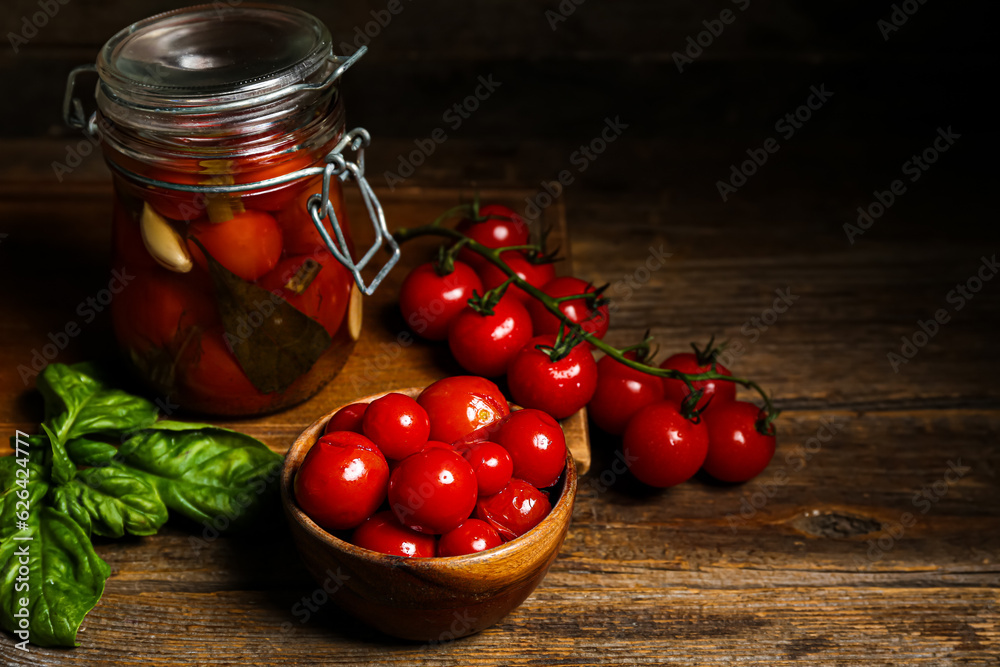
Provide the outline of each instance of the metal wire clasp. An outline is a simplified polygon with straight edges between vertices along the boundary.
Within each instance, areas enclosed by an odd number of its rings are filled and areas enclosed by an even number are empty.
[[[391,269],[399,262],[400,248],[387,227],[381,204],[364,175],[364,149],[370,142],[370,134],[364,128],[356,128],[346,133],[325,159],[326,164],[322,169],[323,176],[321,193],[313,194],[307,201],[308,212],[328,249],[340,263],[350,270],[360,290],[367,296],[371,296]],[[373,244],[357,263],[353,261],[339,221],[329,197],[331,180],[335,176],[344,181],[353,178],[359,188],[375,232]],[[391,255],[367,287],[360,272],[365,268],[384,243],[390,249]],[[346,159],[342,153],[346,148],[356,153],[357,159],[353,162]],[[324,218],[328,219],[336,237],[332,239],[323,222]]]

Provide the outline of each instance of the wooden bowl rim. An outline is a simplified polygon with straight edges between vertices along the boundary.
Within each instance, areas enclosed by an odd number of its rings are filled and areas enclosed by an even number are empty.
[[[354,545],[332,534],[313,521],[295,502],[293,486],[294,475],[310,448],[315,445],[332,416],[345,407],[357,403],[369,403],[390,393],[399,393],[415,398],[423,391],[424,387],[411,387],[400,389],[393,389],[356,399],[332,409],[303,430],[289,449],[283,462],[281,476],[281,498],[286,511],[315,539],[334,549],[364,560],[398,569],[425,570],[457,569],[472,565],[489,563],[497,558],[510,556],[512,552],[530,549],[545,539],[547,532],[543,527],[550,528],[555,520],[568,528],[577,489],[578,477],[574,460],[568,446],[565,472],[561,492],[548,514],[540,523],[524,534],[497,547],[477,553],[446,557],[440,556],[415,558],[385,554]],[[307,435],[311,430],[317,434],[314,438]],[[292,458],[297,458],[299,463],[293,467]],[[515,405],[508,402],[511,409],[519,409]],[[306,448],[306,440],[311,440]]]

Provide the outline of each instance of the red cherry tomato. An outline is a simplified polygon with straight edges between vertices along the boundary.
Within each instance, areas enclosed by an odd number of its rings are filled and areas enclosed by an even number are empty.
[[[291,154],[282,154],[261,161],[237,172],[234,178],[236,183],[242,184],[271,179],[311,166],[315,161],[308,151],[301,150]],[[298,180],[261,190],[256,190],[240,195],[245,206],[266,211],[278,211],[291,204],[300,192],[302,185]]]
[[[428,262],[417,267],[408,274],[402,283],[399,300],[401,313],[408,326],[417,334],[429,340],[443,340],[447,338],[449,324],[466,306],[474,291],[482,294],[484,290],[481,280],[474,270],[466,264],[456,261],[452,272],[444,276],[438,275],[435,262]]]
[[[205,399],[214,405],[221,403],[260,405],[266,401],[266,395],[258,391],[253,385],[226,344],[222,325],[216,325],[203,333],[188,344],[177,366],[180,384],[190,392],[195,401]]]
[[[390,393],[368,404],[363,420],[363,433],[374,442],[388,459],[401,460],[419,451],[428,440],[430,429],[430,425],[427,413],[414,399],[399,393]]]
[[[363,433],[362,423],[365,412],[369,404],[365,403],[355,403],[342,408],[332,416],[327,425],[324,433],[330,433],[338,431],[348,431],[361,434]]]
[[[521,479],[539,488],[549,487],[556,483],[564,470],[566,462],[566,446],[564,432],[556,420],[548,414],[539,410],[529,408],[512,412],[493,436],[495,442],[509,453],[513,463],[512,477]]]
[[[462,455],[469,463],[476,475],[479,496],[483,497],[495,494],[502,490],[511,479],[514,467],[511,456],[506,449],[498,444],[491,442],[479,442],[461,450]]]
[[[551,263],[532,264],[521,251],[506,251],[500,256],[516,274],[530,284],[540,289],[555,278],[555,266]],[[478,271],[482,281],[484,289],[488,290],[497,287],[508,279],[508,275],[494,264],[486,262],[479,267]],[[533,297],[519,287],[510,286],[506,294],[512,295],[524,304],[534,301]]]
[[[524,480],[513,478],[501,492],[480,500],[476,506],[476,517],[488,523],[495,528],[504,540],[511,540],[524,534],[540,523],[551,510],[551,504],[546,494]]]
[[[637,412],[628,423],[623,438],[623,454],[627,466],[639,480],[651,486],[663,488],[680,484],[695,474],[705,461],[708,449],[708,434],[704,423],[695,423],[681,415],[677,406],[665,401],[646,406]]]
[[[463,368],[473,374],[489,377],[497,377],[505,374],[510,360],[532,336],[531,320],[525,307],[512,296],[505,294],[493,308],[493,315],[484,315],[467,306],[452,320],[448,333],[449,347],[454,357]]]
[[[555,335],[535,336],[525,344],[513,359],[508,367],[508,385],[514,402],[526,407],[539,409],[558,419],[563,419],[574,413],[590,401],[595,391],[597,382],[597,366],[587,346],[578,343],[565,357],[557,361],[551,361],[547,353],[537,349],[537,345],[554,346]]]
[[[246,210],[227,221],[219,223],[201,222],[190,225],[189,234],[200,241],[215,260],[230,271],[247,281],[254,281],[270,271],[277,265],[282,253],[282,241],[281,230],[273,217],[264,211]],[[199,246],[189,239],[188,244],[193,260],[203,268],[207,268],[207,261]]]
[[[116,267],[124,266],[125,270],[130,273],[134,270],[151,268],[158,265],[146,248],[142,238],[139,226],[137,211],[124,205],[117,197],[114,204],[113,221],[113,262]]]
[[[179,274],[155,266],[135,270],[134,277],[111,303],[112,324],[117,338],[124,346],[141,353],[153,348],[170,348],[175,342],[179,346],[187,332],[194,326],[205,328],[211,327],[219,321],[219,316],[211,296],[211,285],[205,275]]]
[[[609,327],[609,309],[607,304],[600,306],[596,309],[590,309],[585,298],[563,301],[558,307],[570,321],[580,324],[585,331],[599,338],[603,338]],[[593,286],[580,279],[573,277],[558,277],[543,286],[542,291],[549,295],[556,298],[574,295],[591,293],[595,291]],[[536,334],[557,334],[561,325],[559,318],[549,312],[541,301],[532,298],[527,303]]]
[[[325,242],[316,228],[307,208],[307,202],[312,195],[321,193],[321,177],[299,186],[294,199],[279,209],[275,214],[275,218],[281,228],[286,252],[290,254],[303,254],[328,253]],[[342,187],[338,181],[331,183],[330,196],[339,224],[345,235],[349,248],[353,250],[349,232],[349,227],[343,195]],[[329,219],[323,218],[324,226],[331,239],[336,241],[336,237]]]
[[[492,382],[484,378],[472,376],[454,376],[437,381],[423,390],[417,401],[427,412],[431,424],[430,439],[452,443],[480,428],[489,425],[509,414],[509,405],[497,386]]]
[[[424,451],[428,449],[441,449],[451,451],[455,451],[455,447],[451,444],[439,441],[430,440],[425,443],[421,447],[420,451]]]
[[[317,319],[322,299],[320,284],[318,278],[323,269],[318,270],[309,284],[300,293],[288,288],[289,282],[299,274],[305,263],[311,259],[309,256],[300,255],[283,259],[269,272],[259,279],[258,285],[267,291],[275,292],[296,309],[313,319]]]
[[[320,291],[321,299],[318,315],[318,320],[331,335],[335,336],[339,331],[347,313],[353,288],[355,283],[352,275],[346,268],[329,253],[323,252],[313,256],[323,266],[316,279]]]
[[[612,435],[622,435],[629,420],[638,410],[647,405],[664,400],[664,390],[661,378],[631,368],[606,355],[597,364],[598,377],[596,390],[592,399],[588,404],[588,413],[598,427]],[[634,360],[636,353],[630,352],[625,355]]]
[[[771,433],[767,435],[761,433],[756,427],[756,423],[763,413],[761,409],[752,403],[741,401],[731,401],[711,410],[705,417],[709,441],[708,454],[704,463],[704,470],[716,479],[727,482],[743,482],[755,477],[765,469],[774,455],[776,444],[773,425],[769,425]]]
[[[510,208],[502,205],[490,204],[479,208],[480,217],[498,216],[480,222],[464,219],[456,226],[456,230],[485,246],[492,248],[526,245],[530,242],[530,228],[524,220]],[[462,249],[459,254],[459,259],[477,269],[488,262],[473,251]]]
[[[193,222],[204,215],[206,208],[205,194],[160,188],[149,186],[139,195],[162,216],[175,220]],[[164,169],[150,169],[147,174],[149,178],[165,182],[183,185],[200,185],[210,182],[212,176]]]
[[[691,383],[694,388],[703,390],[702,398],[698,401],[696,409],[701,409],[709,406],[709,410],[735,400],[736,388],[734,383],[725,381],[709,380],[704,380]],[[699,374],[711,370],[711,363],[699,365],[697,357],[694,353],[679,353],[669,357],[660,364],[660,368],[669,368],[688,374]],[[663,378],[664,392],[665,399],[681,406],[683,402],[690,394],[683,380]],[[716,369],[720,374],[731,375],[730,371],[720,364],[716,364]]]
[[[459,526],[441,537],[438,546],[438,556],[447,557],[476,553],[500,546],[503,542],[496,530],[489,524],[481,520],[469,518]]]
[[[458,452],[435,448],[430,448],[405,458],[393,471],[390,478],[388,496],[390,507],[402,524],[420,533],[444,534],[459,526],[473,511],[477,498],[477,478],[469,463]]]
[[[294,479],[295,501],[316,523],[328,530],[341,530],[354,528],[375,512],[386,497],[389,471],[385,458],[368,438],[356,433],[344,431],[323,435],[308,452]]]
[[[405,557],[434,557],[436,553],[436,538],[432,535],[419,534],[400,524],[392,512],[387,510],[373,515],[356,528],[351,538],[351,543],[363,548],[390,555]]]

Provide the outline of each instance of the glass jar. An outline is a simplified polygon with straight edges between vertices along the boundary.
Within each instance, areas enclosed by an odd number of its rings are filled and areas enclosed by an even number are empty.
[[[364,51],[346,59],[332,55],[330,33],[320,21],[305,12],[283,6],[214,4],[167,12],[133,24],[112,37],[101,50],[96,66],[75,69],[67,88],[67,121],[91,133],[100,141],[114,180],[113,266],[128,282],[110,305],[115,336],[132,366],[158,392],[185,408],[217,415],[253,415],[274,411],[304,401],[325,385],[342,368],[361,332],[361,292],[369,294],[398,256],[377,201],[363,176],[363,149],[369,138],[363,129],[346,132],[338,78]],[[359,264],[346,225],[342,180],[357,181],[376,229],[376,243]],[[76,76],[88,69],[98,73],[97,111],[87,119],[73,93]],[[395,252],[376,280],[366,288],[359,271],[386,240]],[[346,160],[344,150],[357,151],[357,161]]]

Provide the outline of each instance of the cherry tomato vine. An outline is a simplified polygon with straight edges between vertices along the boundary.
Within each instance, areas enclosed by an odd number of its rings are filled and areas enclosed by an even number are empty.
[[[498,218],[494,215],[480,216],[478,199],[471,203],[458,205],[447,210],[429,224],[420,227],[400,229],[393,235],[398,244],[402,244],[419,237],[434,236],[455,241],[450,247],[441,249],[438,259],[439,270],[446,272],[451,266],[456,253],[463,248],[472,251],[502,271],[509,278],[494,293],[480,296],[487,299],[515,285],[543,305],[563,324],[553,348],[544,350],[556,358],[581,341],[586,341],[623,365],[653,376],[676,379],[684,382],[691,394],[690,400],[685,403],[684,410],[687,416],[697,418],[699,412],[694,408],[701,393],[692,386],[694,382],[709,380],[732,382],[757,392],[765,404],[756,425],[759,432],[766,434],[772,432],[772,423],[780,411],[775,408],[771,399],[759,384],[752,380],[724,374],[717,371],[713,362],[711,370],[695,374],[690,374],[667,368],[660,368],[629,357],[626,353],[641,348],[648,348],[651,339],[648,335],[643,342],[624,348],[616,348],[585,330],[580,324],[570,321],[558,307],[562,302],[581,298],[595,308],[603,303],[602,288],[582,294],[552,297],[519,276],[502,257],[503,252],[526,250],[534,262],[552,262],[555,258],[553,253],[546,254],[544,247],[537,245],[517,245],[493,248],[484,245],[455,229],[443,226],[444,222],[457,217],[464,217],[477,222]]]

